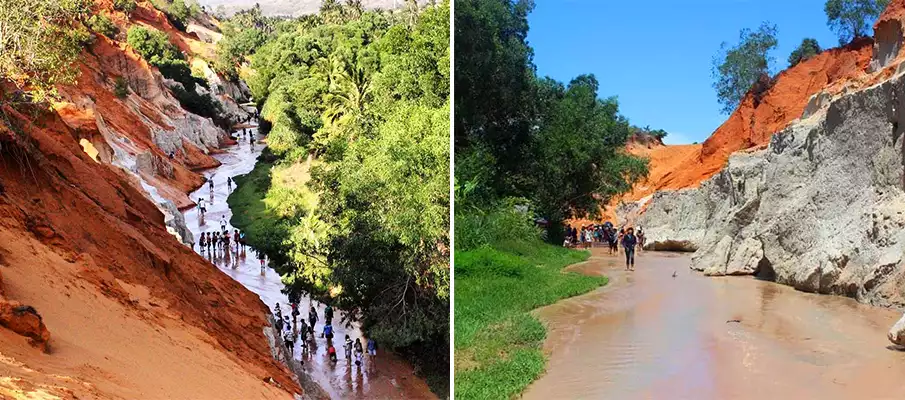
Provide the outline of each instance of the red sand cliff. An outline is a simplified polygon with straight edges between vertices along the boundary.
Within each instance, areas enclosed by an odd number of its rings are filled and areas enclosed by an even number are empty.
[[[634,186],[632,191],[610,202],[599,220],[617,220],[614,209],[621,203],[642,200],[659,190],[695,187],[718,172],[725,166],[730,155],[737,151],[761,148],[768,144],[773,134],[780,131],[793,121],[800,118],[814,95],[822,92],[831,97],[875,84],[892,75],[902,60],[900,49],[903,43],[902,22],[905,18],[905,0],[892,1],[874,26],[875,32],[874,38],[862,38],[842,47],[825,51],[778,74],[771,87],[759,96],[749,93],[739,106],[719,128],[702,144],[689,145],[647,146],[627,145],[627,152],[650,158],[650,174],[646,180]],[[573,225],[590,222],[586,218],[572,221]],[[884,60],[883,54],[894,53]]]
[[[177,201],[202,181],[192,168],[213,166],[217,163],[194,145],[171,161],[154,143],[150,127],[168,127],[167,122],[186,115],[166,92],[120,99],[112,94],[111,77],[126,75],[145,79],[149,91],[161,90],[161,76],[123,44],[100,37],[78,62],[81,73],[77,84],[60,88],[66,103],[56,104],[53,111],[32,107],[2,106],[6,117],[0,119],[0,374],[0,398],[70,398],[91,399],[130,398],[291,398],[291,393],[302,393],[287,369],[272,359],[264,331],[268,310],[259,298],[179,242],[165,229],[163,216],[129,172],[109,163],[113,151],[105,145],[104,130],[114,130],[127,136],[130,149],[151,159],[152,167],[139,170],[140,175]],[[136,12],[144,22],[151,21],[189,43],[194,39],[176,31],[144,2]],[[97,4],[116,17],[107,0]]]

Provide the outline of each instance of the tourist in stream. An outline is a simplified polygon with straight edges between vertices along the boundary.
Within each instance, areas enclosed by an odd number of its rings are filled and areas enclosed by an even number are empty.
[[[203,219],[206,212],[206,203],[203,197],[199,197],[198,202],[199,209],[200,213],[200,217]]]
[[[634,271],[634,256],[635,246],[637,243],[637,239],[634,234],[633,228],[629,227],[623,236],[621,241],[625,251],[626,261],[626,270]]]
[[[638,243],[638,244],[637,248],[642,251],[645,243],[645,236],[643,230],[641,226],[639,226],[636,235]]]
[[[332,343],[328,345],[328,350],[327,350],[330,361],[335,363],[337,360],[336,350]]]
[[[377,345],[375,340],[374,339],[369,337],[367,342],[367,346],[368,354],[371,356],[376,356]]]
[[[352,356],[352,353],[353,343],[348,333],[345,337],[344,348],[345,352],[345,356],[347,360],[351,360]]]
[[[221,232],[225,234],[226,232],[227,234],[227,222],[224,214],[223,216],[221,216],[220,224],[221,228]]]
[[[199,245],[200,249],[198,250],[202,253],[205,253],[206,239],[204,233],[202,232],[199,239]]]
[[[334,336],[332,324],[328,323],[325,323],[324,328],[322,333],[322,337],[327,338],[328,342],[332,341],[333,336]]]
[[[231,177],[228,177],[227,180],[227,185],[228,191],[231,191],[232,185],[232,181]]]
[[[283,339],[290,356],[294,353],[294,339],[292,330],[289,325],[288,316],[286,318],[283,322],[284,327],[283,330]]]
[[[300,340],[304,342],[307,338],[308,334],[308,328],[306,323],[304,319],[300,319],[299,322],[298,332]]]
[[[309,318],[309,332],[313,334],[314,333],[315,325],[318,320],[318,318],[316,310],[314,306],[312,306],[314,305],[310,306],[309,315],[308,320]]]
[[[256,250],[258,259],[259,259],[261,271],[261,275],[264,275],[265,271],[265,265],[266,255],[262,250],[258,249]]]
[[[208,182],[210,192],[214,192],[214,188],[213,175],[206,180],[208,180],[207,184]]]
[[[355,362],[357,366],[361,366],[362,362],[362,358],[363,350],[360,338],[356,338],[354,346],[355,352],[355,356],[356,360]]]
[[[211,233],[209,232],[207,232],[206,237],[207,235],[206,242],[209,255],[212,251],[212,242]]]
[[[333,311],[331,304],[327,304],[325,308],[325,313],[324,311],[325,317],[325,323],[327,324],[331,324],[333,319],[334,314]]]

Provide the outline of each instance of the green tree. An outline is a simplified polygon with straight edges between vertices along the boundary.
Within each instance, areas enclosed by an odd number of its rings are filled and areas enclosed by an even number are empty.
[[[358,1],[325,1],[320,15],[274,25],[264,44],[253,50],[238,49],[233,55],[245,54],[251,61],[251,72],[247,80],[254,97],[262,106],[261,117],[272,125],[267,145],[281,160],[280,164],[310,163],[310,180],[303,186],[290,186],[275,179],[266,196],[286,235],[268,248],[293,293],[305,291],[344,310],[379,342],[418,359],[418,364],[448,381],[449,317],[449,123],[450,101],[449,2],[422,8],[411,24],[396,19],[390,11],[363,11]],[[237,26],[257,26],[253,18],[229,21]]]
[[[87,20],[87,24],[90,29],[95,32],[101,34],[110,38],[114,38],[119,31],[118,27],[104,14],[97,14],[92,16]]]
[[[8,79],[21,87],[28,87],[35,101],[41,101],[54,94],[56,84],[73,82],[77,74],[77,69],[72,66],[79,54],[86,39],[86,33],[79,22],[88,17],[92,2],[87,0],[9,0],[0,2],[0,78]]]
[[[722,43],[718,55],[713,58],[712,65],[713,86],[717,93],[718,102],[722,105],[721,111],[726,114],[731,113],[739,104],[751,87],[764,75],[769,75],[771,65],[775,59],[768,53],[778,45],[777,36],[777,27],[765,22],[755,31],[745,29],[741,30],[739,36],[739,43],[730,48],[726,41]]]
[[[137,6],[135,0],[114,0],[113,5],[114,9],[123,12],[128,15],[132,13]]]
[[[456,40],[454,85],[456,89],[454,130],[456,158],[481,160],[480,165],[457,164],[456,173],[457,179],[466,182],[476,179],[486,180],[486,189],[500,196],[517,195],[524,169],[526,150],[530,140],[530,129],[534,125],[532,104],[535,86],[534,67],[532,63],[533,51],[527,44],[528,24],[527,15],[533,8],[533,2],[528,0],[463,0],[455,2],[455,30]],[[482,156],[470,157],[469,152],[481,152]]]
[[[548,78],[540,81],[539,100],[544,106],[540,113],[539,123],[540,127],[531,144],[530,161],[526,167],[530,177],[527,195],[533,199],[540,215],[555,222],[570,218],[597,214],[600,207],[608,202],[611,197],[631,189],[631,185],[647,174],[646,161],[629,155],[622,150],[629,136],[629,123],[618,112],[618,104],[615,98],[597,99],[598,83],[594,75],[582,75],[572,80],[567,87]]]
[[[827,0],[824,9],[827,16],[827,23],[830,28],[838,34],[840,44],[844,44],[856,38],[862,37],[866,35],[870,28],[870,23],[879,16],[888,4],[890,0]]]
[[[804,38],[801,43],[790,55],[788,59],[789,67],[792,67],[796,65],[800,62],[808,59],[818,54],[822,51],[816,39],[810,38]]]

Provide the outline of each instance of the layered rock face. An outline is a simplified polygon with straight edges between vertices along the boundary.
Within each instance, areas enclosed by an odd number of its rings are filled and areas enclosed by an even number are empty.
[[[752,274],[806,291],[849,296],[879,306],[905,307],[905,269],[902,261],[905,244],[905,88],[899,51],[903,36],[899,11],[905,2],[893,3],[877,24],[871,65],[845,88],[827,87],[812,96],[799,119],[770,137],[768,146],[733,153],[724,167],[697,187],[656,192],[641,208],[637,203],[619,208],[621,219],[643,226],[651,249],[696,251],[691,267],[710,275]]]
[[[905,107],[905,78],[901,75],[880,85],[842,97],[832,102],[825,112],[800,121],[774,136],[766,149],[732,155],[726,168],[697,188],[657,193],[637,223],[645,227],[650,246],[655,248],[668,241],[693,243],[698,248],[691,267],[711,275],[754,274],[807,291],[847,295],[878,305],[905,306],[900,286],[903,281],[902,257],[905,243],[905,194],[903,190]]]

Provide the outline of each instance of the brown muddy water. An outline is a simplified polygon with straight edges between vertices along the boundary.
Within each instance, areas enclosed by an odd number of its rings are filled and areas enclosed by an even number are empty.
[[[804,293],[785,286],[748,277],[707,277],[689,269],[690,256],[682,254],[643,252],[636,256],[636,272],[625,272],[622,255],[609,256],[604,249],[593,249],[590,261],[569,267],[572,271],[609,276],[610,283],[599,290],[536,310],[535,314],[549,327],[544,349],[549,358],[546,373],[526,390],[522,398],[547,400],[556,398],[661,399],[905,399],[905,353],[892,348],[885,334],[901,315],[892,310],[865,305],[848,298]]]

